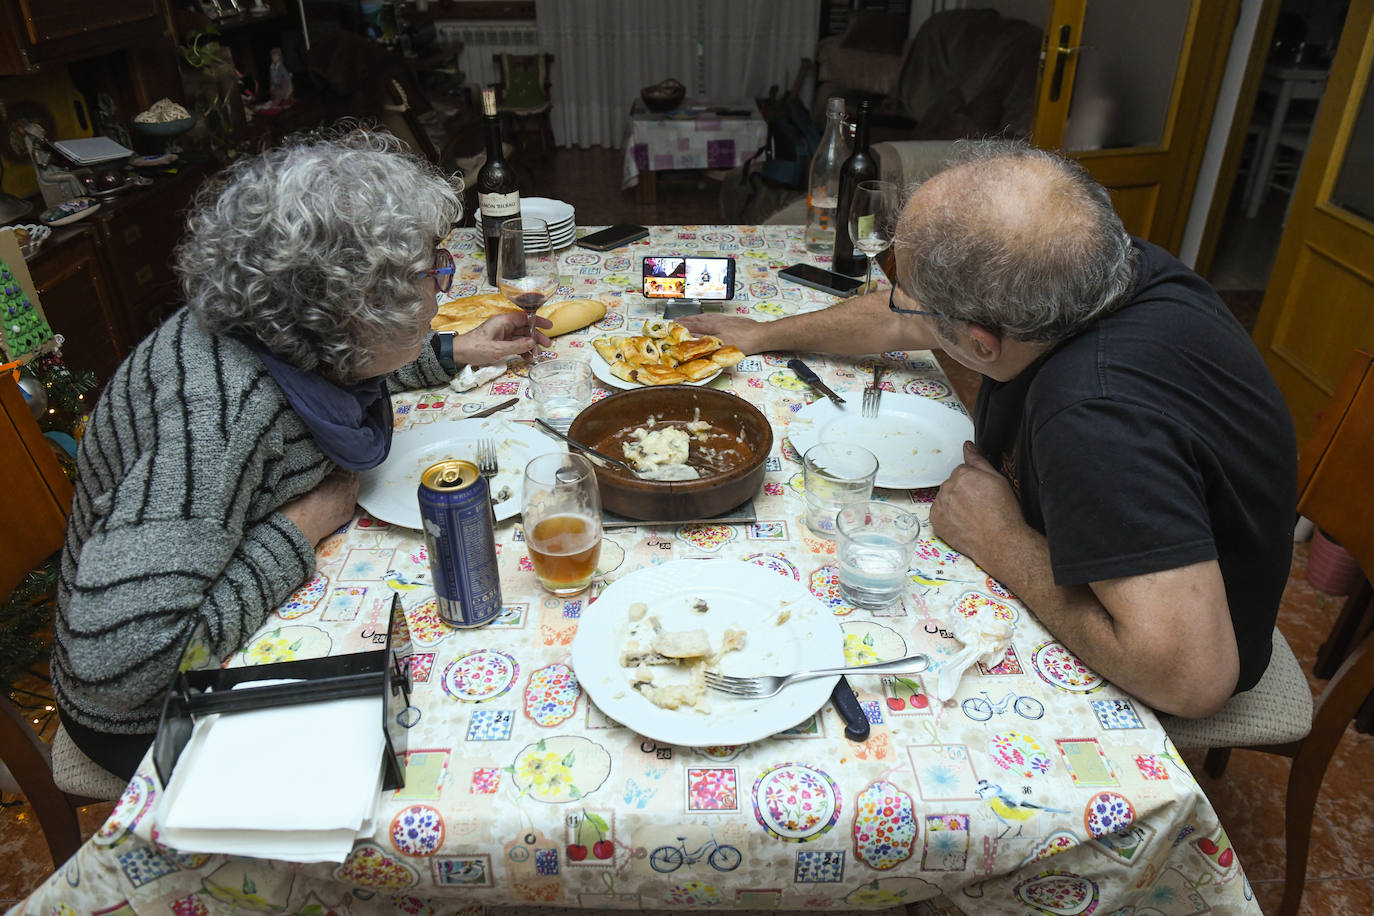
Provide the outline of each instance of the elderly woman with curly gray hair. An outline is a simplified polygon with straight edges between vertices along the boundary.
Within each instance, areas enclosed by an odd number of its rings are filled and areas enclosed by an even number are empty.
[[[187,304],[144,340],[113,375],[88,422],[77,458],[75,497],[61,562],[52,676],[62,723],[80,750],[114,774],[130,777],[152,739],[164,694],[188,634],[203,620],[222,657],[238,650],[269,614],[314,572],[316,544],[353,518],[358,485],[354,472],[379,465],[389,450],[392,428],[390,390],[443,385],[465,364],[490,364],[529,350],[536,344],[522,314],[501,315],[452,341],[452,353],[442,353],[429,326],[454,269],[440,242],[460,215],[460,188],[389,135],[357,130],[305,136],[233,165],[198,194],[175,263]]]

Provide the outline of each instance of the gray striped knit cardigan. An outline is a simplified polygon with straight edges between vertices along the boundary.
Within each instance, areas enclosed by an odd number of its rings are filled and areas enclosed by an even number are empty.
[[[239,340],[208,335],[184,308],[143,341],[114,373],[90,417],[77,454],[77,481],[57,587],[58,612],[51,668],[55,696],[63,713],[91,729],[116,735],[154,732],[163,696],[176,668],[182,644],[199,620],[204,620],[222,658],[239,649],[265,618],[314,572],[314,545],[277,509],[316,487],[336,467],[320,450],[258,357]],[[449,378],[428,344],[418,360],[388,378],[392,390],[443,385]]]

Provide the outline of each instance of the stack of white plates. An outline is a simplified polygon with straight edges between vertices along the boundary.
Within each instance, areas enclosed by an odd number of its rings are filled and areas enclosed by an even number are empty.
[[[521,198],[521,218],[543,219],[548,225],[552,244],[555,249],[560,249],[572,243],[576,235],[575,211],[572,205],[561,201],[537,197]],[[482,231],[482,218],[480,211],[475,215],[478,246],[483,248],[485,241]]]

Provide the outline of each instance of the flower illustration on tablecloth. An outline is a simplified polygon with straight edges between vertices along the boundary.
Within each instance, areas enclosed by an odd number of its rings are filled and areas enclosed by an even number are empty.
[[[873,633],[846,633],[844,637],[844,657],[846,666],[863,666],[877,663],[881,660],[874,646]]]
[[[785,763],[765,771],[756,781],[753,789],[755,816],[759,823],[774,836],[793,842],[805,842],[828,831],[838,819],[841,808],[840,792],[833,780],[823,771],[804,764]]]
[[[709,906],[719,904],[723,902],[719,893],[713,886],[697,881],[693,881],[683,885],[674,885],[671,889],[667,898],[669,903],[684,905],[700,905]]]
[[[867,865],[878,870],[891,869],[907,859],[913,854],[917,830],[911,796],[892,783],[880,780],[869,785],[856,799],[853,833],[856,856]]]
[[[293,660],[304,642],[298,634],[283,635],[283,628],[278,628],[254,641],[243,654],[251,664],[264,664],[282,661]]]
[[[1071,692],[1084,693],[1091,692],[1102,685],[1102,677],[1088,667],[1063,645],[1053,640],[1037,647],[1032,656],[1032,666],[1041,679],[1055,687]]]
[[[1052,758],[1036,740],[1031,736],[1012,731],[993,735],[990,745],[990,756],[994,763],[1004,769],[1027,778],[1046,774],[1052,766]]]
[[[1135,816],[1134,807],[1128,799],[1116,792],[1102,791],[1090,798],[1084,810],[1084,823],[1089,834],[1096,839],[1126,830],[1133,823]]]
[[[577,678],[569,666],[557,663],[536,670],[532,673],[524,694],[524,710],[527,717],[542,727],[551,727],[562,723],[574,715],[581,694]]]
[[[418,881],[418,874],[408,866],[387,854],[379,847],[369,843],[356,846],[345,861],[332,871],[334,878],[365,889],[380,891],[398,891],[414,886]]]
[[[430,806],[417,804],[400,810],[391,823],[391,842],[398,852],[411,856],[429,856],[435,854],[443,844],[445,833],[445,825],[438,811]]]
[[[456,700],[471,702],[489,701],[503,695],[517,679],[520,665],[507,653],[492,649],[477,649],[458,657],[446,667],[441,679],[441,685],[445,693]]]
[[[737,773],[734,768],[688,768],[688,810],[735,810],[738,806]]]

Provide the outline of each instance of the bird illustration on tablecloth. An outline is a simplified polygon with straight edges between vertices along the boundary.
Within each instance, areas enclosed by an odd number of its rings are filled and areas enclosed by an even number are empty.
[[[405,578],[401,573],[393,569],[387,571],[382,577],[382,581],[388,586],[393,589],[400,592],[413,590],[424,587],[427,584],[422,581],[412,581]]]
[[[984,779],[980,779],[977,791],[980,798],[987,802],[993,813],[1006,825],[1006,829],[999,835],[999,839],[1005,836],[1012,827],[1016,827],[1016,836],[1020,835],[1023,826],[1042,812],[1068,813],[1068,809],[1061,809],[1038,805],[1029,801],[1019,800],[1007,794],[1000,785],[991,783]]]

